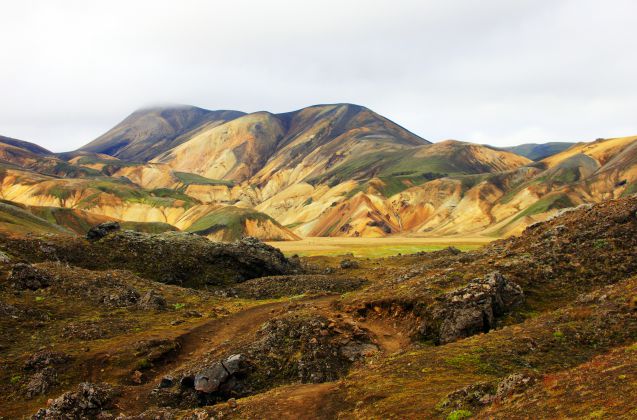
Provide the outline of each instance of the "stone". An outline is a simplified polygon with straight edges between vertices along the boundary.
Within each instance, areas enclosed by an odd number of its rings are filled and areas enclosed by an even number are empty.
[[[162,376],[159,386],[159,388],[169,388],[173,386],[174,384],[174,378],[171,376],[164,376],[163,378]]]
[[[340,267],[343,269],[356,269],[360,267],[359,263],[357,261],[348,259],[345,259],[340,262]]]
[[[10,258],[5,252],[1,251],[0,252],[0,264],[7,264],[11,262],[11,260]]]
[[[136,384],[142,384],[144,380],[144,375],[141,371],[137,370],[135,370],[131,376],[131,381]]]
[[[247,357],[242,354],[235,354],[230,356],[222,362],[229,374],[235,374],[241,372],[244,368],[247,361]]]
[[[205,393],[211,393],[217,391],[219,387],[230,375],[221,362],[219,362],[202,371],[195,376],[194,385],[195,390]]]
[[[90,241],[95,241],[99,240],[103,238],[109,234],[120,230],[121,228],[120,224],[115,221],[107,222],[91,227],[88,231],[86,235],[86,239]]]
[[[515,394],[521,393],[533,385],[537,382],[537,378],[531,375],[520,373],[515,373],[504,378],[498,385],[495,394],[496,400],[501,401]]]
[[[45,272],[29,264],[19,263],[14,265],[8,279],[12,284],[15,289],[22,290],[37,290],[43,288],[49,287],[53,281],[52,277]]]
[[[138,301],[138,306],[143,309],[154,310],[165,310],[167,306],[166,300],[163,295],[151,289],[144,294]]]
[[[120,286],[115,287],[108,292],[102,295],[99,299],[100,303],[108,307],[126,307],[131,306],[137,303],[140,297],[139,293],[136,290],[129,286],[120,285]]]
[[[196,374],[194,378],[194,388],[198,391],[209,394],[219,391],[222,385],[227,385],[223,388],[225,393],[232,391],[232,383],[231,379],[236,375],[244,373],[248,366],[248,360],[246,356],[242,354],[234,354],[219,362],[218,362]]]

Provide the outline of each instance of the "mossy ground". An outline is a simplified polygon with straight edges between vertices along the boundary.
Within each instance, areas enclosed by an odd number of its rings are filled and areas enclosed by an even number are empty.
[[[135,307],[111,308],[74,295],[46,290],[14,292],[6,279],[7,272],[3,270],[0,285],[0,299],[3,303],[35,312],[30,315],[22,315],[17,319],[3,316],[0,322],[2,337],[0,349],[0,391],[3,395],[0,414],[11,418],[35,412],[40,407],[46,405],[47,398],[54,396],[82,381],[100,381],[130,386],[132,373],[137,370],[145,371],[154,369],[156,361],[152,357],[162,358],[162,348],[158,355],[138,350],[140,343],[161,339],[168,350],[179,345],[179,337],[211,320],[227,316],[256,305],[256,301],[219,298],[208,292],[157,283],[137,277],[127,272],[109,272],[115,278],[122,278],[141,294],[152,288],[165,297],[168,304],[165,311],[146,310]],[[24,387],[30,375],[23,367],[27,359],[35,352],[44,349],[67,354],[72,360],[59,371],[59,384],[46,395],[30,399],[24,399]],[[80,330],[88,325],[95,325],[98,333],[96,338],[76,338],[66,332],[70,325],[77,325]],[[82,270],[71,272],[62,263],[57,269],[72,277],[85,278]]]
[[[1,267],[0,300],[30,313],[17,323],[11,316],[0,319],[4,340],[0,349],[2,416],[26,415],[81,381],[107,381],[123,389],[119,407],[131,415],[149,408],[148,394],[163,373],[192,369],[255,342],[263,323],[280,316],[292,319],[311,314],[355,324],[375,339],[381,350],[355,365],[336,381],[320,384],[302,384],[288,377],[276,376],[276,387],[237,401],[237,405],[222,403],[201,408],[155,408],[181,417],[198,411],[225,418],[275,417],[280,418],[462,418],[469,415],[480,418],[600,418],[631,418],[634,413],[637,331],[637,253],[637,198],[633,197],[568,212],[551,221],[529,228],[521,237],[497,241],[473,251],[459,253],[453,249],[376,259],[356,258],[358,268],[340,269],[341,256],[316,256],[301,259],[307,272],[362,278],[368,282],[359,289],[322,297],[298,296],[266,301],[219,297],[214,293],[156,283],[123,271],[107,271],[141,292],[156,288],[167,298],[168,310],[159,312],[130,308],[110,308],[50,289],[15,292],[7,281],[8,266]],[[498,319],[495,329],[444,345],[434,345],[414,333],[423,309],[438,297],[496,269],[508,279],[523,287],[526,302]],[[479,407],[443,407],[449,393],[479,382],[498,383],[510,374],[527,372],[540,378],[537,384],[505,400]],[[73,358],[61,374],[59,386],[32,400],[24,399],[24,387],[29,375],[22,367],[27,357],[44,348],[67,353]],[[107,335],[92,340],[62,337],[70,323],[96,322]],[[61,277],[78,275],[78,282],[102,277],[49,261],[44,265]],[[130,381],[136,369],[147,375],[146,382],[137,386]],[[140,349],[137,342],[161,344]],[[203,317],[188,315],[189,310],[199,312]]]

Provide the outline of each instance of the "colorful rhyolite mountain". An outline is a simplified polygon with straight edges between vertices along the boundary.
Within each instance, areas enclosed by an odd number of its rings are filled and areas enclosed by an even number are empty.
[[[246,235],[272,240],[293,240],[303,236],[470,235],[506,236],[517,233],[530,224],[553,215],[561,209],[637,192],[637,136],[574,144],[554,143],[525,145],[504,149],[452,140],[431,143],[368,109],[357,105],[337,104],[313,106],[289,113],[214,111],[185,106],[143,109],[135,112],[105,134],[75,152],[56,154],[30,143],[0,136],[0,196],[6,203],[0,210],[0,228],[11,231],[41,231],[81,233],[93,223],[106,220],[129,221],[129,227],[150,231],[173,229],[186,230],[220,240],[231,240]]]

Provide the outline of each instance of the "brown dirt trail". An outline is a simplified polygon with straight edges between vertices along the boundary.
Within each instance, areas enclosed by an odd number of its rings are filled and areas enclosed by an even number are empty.
[[[178,351],[155,363],[154,367],[144,372],[145,380],[142,385],[134,386],[128,386],[123,393],[127,397],[121,399],[116,405],[121,410],[127,413],[134,413],[140,411],[147,405],[147,400],[151,390],[156,386],[160,378],[184,366],[190,361],[210,353],[221,353],[225,350],[229,350],[230,345],[234,345],[253,335],[260,326],[275,316],[291,302],[287,301],[282,301],[255,306],[223,318],[211,320],[175,338],[180,344]],[[295,303],[311,303],[325,308],[335,301],[337,295],[311,297],[295,301]]]

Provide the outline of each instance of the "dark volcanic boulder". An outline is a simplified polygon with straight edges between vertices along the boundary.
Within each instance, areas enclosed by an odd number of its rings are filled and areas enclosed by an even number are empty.
[[[436,343],[444,344],[482,332],[487,332],[495,326],[496,317],[501,316],[511,308],[524,300],[523,290],[517,285],[508,281],[498,272],[493,272],[481,279],[473,279],[467,286],[445,294],[437,298],[435,303],[428,307],[423,321],[420,327],[420,332],[426,339],[433,339]]]
[[[122,228],[118,222],[113,221],[111,222],[106,222],[95,226],[90,228],[85,237],[90,241],[96,241],[103,238],[109,234],[120,230]]]
[[[52,278],[45,272],[36,268],[29,264],[20,263],[13,266],[11,273],[8,280],[13,284],[13,287],[19,290],[24,290],[28,289],[32,290],[36,290],[50,286],[52,282]]]

